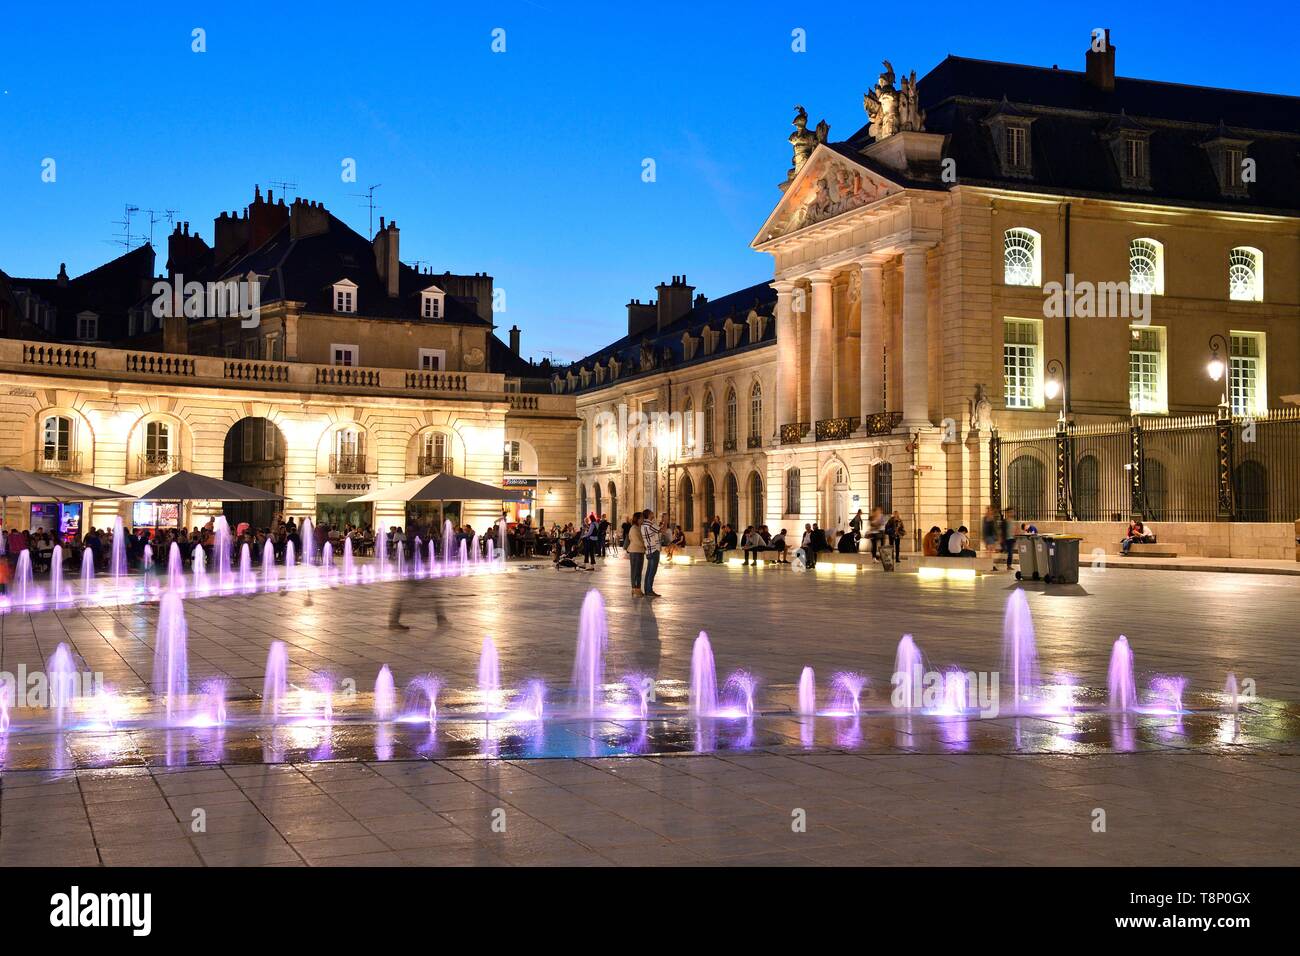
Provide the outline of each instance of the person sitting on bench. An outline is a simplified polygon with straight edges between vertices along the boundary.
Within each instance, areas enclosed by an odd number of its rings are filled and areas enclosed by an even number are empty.
[[[1139,519],[1133,519],[1130,523],[1126,536],[1121,543],[1121,555],[1128,555],[1132,543],[1153,543],[1157,540],[1154,532]]]
[[[947,545],[947,557],[977,557],[976,551],[969,547],[969,539],[967,527],[963,525],[949,535]]]

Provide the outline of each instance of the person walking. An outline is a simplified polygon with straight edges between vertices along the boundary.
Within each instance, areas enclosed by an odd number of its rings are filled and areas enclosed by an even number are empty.
[[[633,596],[642,596],[642,574],[646,558],[646,550],[645,541],[641,533],[642,513],[638,512],[633,514],[629,524],[625,548],[630,563],[631,585]]]
[[[653,590],[654,580],[657,572],[662,544],[662,531],[655,522],[655,512],[647,508],[642,514],[640,529],[645,549],[645,568],[644,595],[648,597],[661,597]]]
[[[885,530],[888,544],[892,546],[895,565],[900,562],[901,540],[906,532],[904,523],[898,511],[895,510],[886,523]]]

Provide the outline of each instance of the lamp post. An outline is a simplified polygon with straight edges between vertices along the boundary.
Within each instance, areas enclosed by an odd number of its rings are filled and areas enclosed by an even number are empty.
[[[1211,351],[1211,355],[1206,367],[1208,374],[1213,381],[1218,382],[1223,380],[1227,368],[1224,360],[1221,356],[1220,348],[1224,353],[1228,353],[1228,343],[1223,335],[1216,333],[1209,338],[1209,347]],[[1229,406],[1228,395],[1228,383],[1225,382],[1220,403],[1221,408]]]
[[[1062,400],[1061,411],[1058,419],[1064,422],[1068,401],[1064,379],[1064,367],[1059,360],[1053,359],[1046,364],[1046,379],[1044,385],[1044,395],[1049,400],[1055,400],[1059,394]]]

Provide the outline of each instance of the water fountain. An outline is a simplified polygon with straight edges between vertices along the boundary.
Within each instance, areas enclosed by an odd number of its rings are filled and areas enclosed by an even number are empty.
[[[163,595],[159,605],[159,614],[156,633],[152,680],[154,694],[164,699],[167,723],[171,724],[184,719],[188,687],[187,627],[182,601],[177,591],[168,591]]]
[[[192,551],[191,565],[194,587],[196,591],[202,591],[207,589],[206,561],[206,555],[201,545],[196,544]]]
[[[182,554],[178,543],[173,541],[170,546],[168,556],[168,588],[175,591],[184,590],[184,570]]]
[[[65,643],[59,643],[47,664],[46,671],[50,704],[54,714],[56,728],[63,728],[78,688],[78,679],[75,663],[69,646]]]
[[[508,542],[508,522],[504,515],[497,521],[497,534],[496,549],[499,554],[502,561],[506,559],[508,552],[507,546]]]
[[[462,570],[468,559],[467,542],[462,538],[459,542],[459,560]]]
[[[624,683],[633,697],[639,701],[638,715],[643,721],[648,715],[648,704],[653,697],[655,685],[652,677],[644,674],[631,674],[624,677]]]
[[[125,537],[121,515],[114,515],[112,530],[112,540],[110,556],[110,573],[115,586],[119,585],[128,572]]]
[[[1137,698],[1134,674],[1133,654],[1125,636],[1121,635],[1114,643],[1108,670],[1109,707],[1112,711],[1129,712],[1137,709]]]
[[[906,710],[919,709],[922,704],[922,682],[925,669],[921,653],[910,634],[904,634],[898,645],[891,682],[895,688],[893,699],[896,707]]]
[[[56,603],[63,598],[64,554],[62,545],[55,545],[51,551],[50,578],[51,600]]]
[[[142,568],[146,573],[154,570],[154,550],[151,543],[145,543],[142,550]]]
[[[405,565],[404,542],[398,539],[395,546],[396,554],[396,575],[399,579],[405,576]]]
[[[388,665],[383,665],[377,675],[374,688],[374,715],[377,720],[389,720],[394,716],[396,701],[395,681]]]
[[[220,727],[226,723],[227,714],[226,709],[226,681],[219,679],[212,679],[205,682],[200,688],[201,707],[200,722],[206,724]]]
[[[428,572],[431,577],[434,574],[436,569],[437,543],[432,537],[427,544],[427,558]]]
[[[816,695],[815,672],[811,666],[805,666],[802,670],[798,684],[798,714],[813,716],[816,712]]]
[[[269,537],[263,546],[262,563],[262,571],[263,587],[265,591],[274,590],[277,581],[275,564],[274,545]]]
[[[1178,714],[1183,712],[1182,698],[1186,685],[1186,677],[1162,675],[1152,679],[1150,687],[1156,708],[1162,711]]]
[[[450,566],[454,556],[455,540],[455,529],[450,519],[445,519],[443,527],[443,558],[444,564]]]
[[[94,580],[95,572],[93,551],[85,547],[81,564],[80,575],[82,594],[89,597],[94,592]]]
[[[730,702],[733,708],[740,711],[747,718],[753,719],[754,711],[754,698],[757,685],[757,680],[752,673],[744,670],[737,670],[728,677],[725,686],[730,691],[733,698]]]
[[[488,635],[483,641],[478,672],[478,683],[480,695],[483,701],[484,713],[491,714],[501,711],[501,692],[498,651],[492,638]]]
[[[231,535],[228,522],[224,515],[218,515],[214,523],[214,556],[216,560],[217,570],[218,587],[223,590],[229,587],[231,583]]]
[[[0,736],[7,734],[10,726],[10,705],[11,685],[7,680],[0,682]],[[0,560],[4,557],[0,555]]]
[[[470,540],[469,549],[470,561],[473,563],[478,563],[480,556],[479,537],[478,533],[474,533]]]
[[[1005,610],[1003,628],[1003,674],[1011,677],[1013,696],[1012,714],[1028,711],[1039,690],[1039,681],[1036,642],[1032,619],[1025,592],[1018,588],[1012,591]]]
[[[13,579],[13,603],[18,606],[23,606],[34,601],[36,597],[30,553],[28,549],[23,549],[18,556]]]
[[[376,559],[378,567],[377,574],[380,578],[386,577],[388,573],[388,561],[387,536],[383,534],[377,534],[374,546]]]
[[[291,540],[286,542],[285,551],[285,574],[286,578],[291,577],[296,564],[295,548],[294,544]]]
[[[238,579],[240,588],[246,591],[256,589],[256,581],[252,567],[251,548],[249,542],[244,542],[241,546]]]
[[[495,558],[494,542],[491,538],[487,538],[485,545],[485,558],[486,562],[490,563],[494,562]]]
[[[345,582],[349,582],[354,579],[355,571],[355,567],[351,535],[344,538],[342,561],[342,574]]]
[[[1234,673],[1228,672],[1224,695],[1228,700],[1230,712],[1236,715],[1239,711],[1239,688],[1237,679]]]
[[[855,716],[860,715],[860,698],[862,690],[867,683],[867,678],[863,675],[856,672],[845,671],[834,674],[832,678],[832,686],[835,690],[835,695],[832,707],[836,712],[845,713]]]
[[[943,676],[942,691],[939,709],[942,713],[957,715],[965,713],[970,701],[970,675],[956,668],[952,668],[945,672]]]
[[[588,591],[581,607],[577,647],[572,681],[577,710],[594,716],[603,702],[604,672],[604,662],[608,641],[608,630],[605,605],[601,593],[593,588]]]
[[[309,517],[304,517],[301,523],[299,533],[302,550],[301,559],[304,566],[312,566],[315,562],[314,537],[313,523]]]
[[[545,686],[541,680],[531,680],[526,685],[522,702],[519,708],[526,716],[535,721],[542,720],[544,715]]]
[[[697,716],[710,716],[718,709],[717,683],[714,657],[709,638],[706,632],[701,630],[693,646],[689,705],[691,713]]]
[[[403,713],[412,712],[420,697],[424,700],[423,708],[430,724],[435,723],[438,717],[437,700],[442,685],[440,679],[431,674],[417,676],[410,683],[407,695],[409,706],[404,705]]]
[[[413,543],[412,552],[413,575],[418,578],[424,576],[424,551],[421,538],[417,535]]]
[[[332,542],[327,540],[322,547],[321,561],[322,577],[328,578],[329,574],[333,567],[334,549]]]
[[[275,719],[279,717],[285,700],[288,683],[287,676],[288,662],[287,647],[283,641],[274,641],[269,648],[265,674],[261,706],[261,715]]]

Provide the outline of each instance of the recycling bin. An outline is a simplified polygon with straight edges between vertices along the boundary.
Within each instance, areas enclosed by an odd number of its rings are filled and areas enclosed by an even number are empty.
[[[1059,534],[1045,537],[1047,553],[1047,563],[1043,577],[1046,582],[1068,584],[1077,583],[1079,579],[1079,550],[1082,537],[1078,535]]]
[[[1041,547],[1041,536],[1034,534],[1016,535],[1016,550],[1019,566],[1016,575],[1017,580],[1028,578],[1036,581],[1040,576],[1040,569],[1038,561],[1038,557]]]

